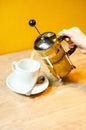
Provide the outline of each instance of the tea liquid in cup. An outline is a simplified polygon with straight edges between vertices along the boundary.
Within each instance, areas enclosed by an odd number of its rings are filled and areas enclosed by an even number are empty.
[[[18,84],[20,88],[20,84],[21,86],[22,87],[27,86],[27,89],[28,91],[32,89],[36,83],[40,72],[40,66],[41,66],[39,62],[35,60],[31,59],[23,59],[17,62],[15,60],[12,64],[12,68],[14,75],[16,84]]]

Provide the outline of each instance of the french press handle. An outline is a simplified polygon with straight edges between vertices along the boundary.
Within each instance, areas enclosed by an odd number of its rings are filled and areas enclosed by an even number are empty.
[[[74,47],[69,49],[66,53],[69,57],[76,49],[77,47],[75,44]],[[58,39],[59,43],[60,42],[66,39],[66,38],[70,38],[67,36],[59,36]]]

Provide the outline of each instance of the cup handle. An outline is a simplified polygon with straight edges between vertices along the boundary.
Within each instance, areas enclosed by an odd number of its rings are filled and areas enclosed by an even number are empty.
[[[17,62],[15,60],[12,64],[12,69],[14,72],[17,68]]]

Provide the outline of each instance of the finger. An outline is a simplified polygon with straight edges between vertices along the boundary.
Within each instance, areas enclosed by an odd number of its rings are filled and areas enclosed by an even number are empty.
[[[69,48],[73,48],[74,47],[74,43],[70,40],[72,39],[67,38],[66,40],[68,44]]]
[[[71,37],[71,32],[68,30],[65,29],[63,30],[62,31],[57,34],[59,35],[64,35],[70,37]]]

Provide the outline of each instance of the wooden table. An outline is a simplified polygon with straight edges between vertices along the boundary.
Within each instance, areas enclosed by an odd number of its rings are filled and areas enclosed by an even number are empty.
[[[54,78],[38,55],[35,55],[34,59],[35,58],[41,62],[42,68],[41,66],[41,71],[43,71],[48,78],[50,83],[48,88],[43,92],[39,94],[29,97],[15,93],[8,88],[6,84],[6,79],[11,72],[12,74],[11,65],[13,61],[17,61],[23,58],[29,58],[31,53],[31,50],[27,50],[25,51],[8,54],[2,55],[0,57],[0,130],[86,130],[86,56],[85,54],[81,54],[78,50],[73,54],[70,57],[71,60],[76,67],[76,70],[71,71],[71,73],[64,79],[62,83],[58,83],[58,81]]]

